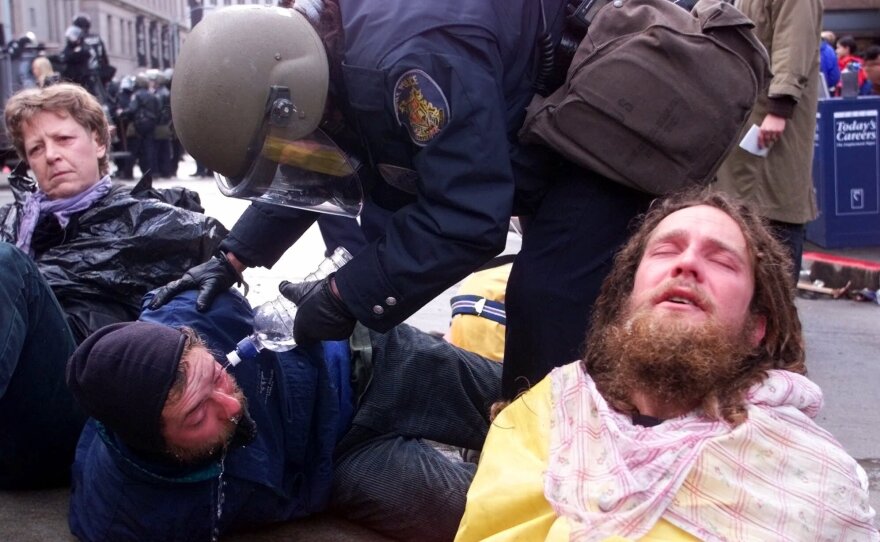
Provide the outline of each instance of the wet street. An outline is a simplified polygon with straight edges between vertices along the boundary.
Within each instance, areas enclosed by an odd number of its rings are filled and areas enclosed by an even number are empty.
[[[851,455],[858,459],[869,473],[873,508],[880,510],[880,357],[880,304],[818,297],[817,299],[798,299],[798,306],[806,337],[808,375],[823,388],[826,404],[816,420],[837,438]],[[0,540],[70,540],[66,525],[66,491],[58,490],[50,492],[0,493]],[[314,269],[323,256],[324,244],[316,227],[312,227],[295,247],[288,251],[274,269],[249,269],[244,275],[250,286],[249,299],[254,306],[276,295],[279,281],[300,279]],[[154,182],[156,188],[179,185],[198,191],[207,213],[219,219],[229,229],[248,203],[222,196],[212,180],[188,177],[196,169],[190,158],[180,165],[178,179]],[[374,535],[348,525],[337,525],[332,517],[308,522],[295,534],[296,538],[306,540],[382,540]],[[427,331],[444,331],[449,320],[449,299],[457,289],[453,286],[409,319],[408,323]],[[228,538],[232,540],[271,540],[276,530],[250,536]],[[0,205],[11,201],[11,194],[5,183],[0,183]],[[519,238],[511,233],[506,252],[516,252],[519,247]],[[875,251],[880,262],[880,246]],[[284,536],[294,534],[285,529]]]

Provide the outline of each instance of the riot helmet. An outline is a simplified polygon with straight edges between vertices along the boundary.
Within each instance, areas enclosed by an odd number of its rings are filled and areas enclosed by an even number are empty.
[[[357,161],[345,153],[319,128],[324,112],[329,85],[329,70],[326,52],[317,32],[303,15],[295,10],[271,6],[240,5],[223,8],[205,17],[193,30],[182,49],[175,67],[171,106],[177,134],[184,147],[196,160],[215,172],[218,187],[224,195],[328,213],[356,216],[362,208],[363,194],[357,173]]]
[[[68,42],[72,44],[76,44],[83,36],[83,32],[81,28],[72,25],[67,28],[65,32],[65,37]]]
[[[147,75],[145,72],[141,72],[136,75],[134,80],[135,88],[142,89],[149,89],[149,80]]]
[[[134,90],[135,86],[135,77],[130,75],[122,78],[120,82],[120,91],[128,91],[130,92]]]
[[[72,24],[77,27],[81,29],[84,33],[88,33],[91,25],[91,20],[87,13],[79,13],[74,17]]]

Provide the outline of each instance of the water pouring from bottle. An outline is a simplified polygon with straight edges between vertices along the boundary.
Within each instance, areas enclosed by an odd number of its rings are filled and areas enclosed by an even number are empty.
[[[244,359],[251,359],[257,356],[261,350],[268,349],[277,352],[289,351],[297,345],[292,334],[297,305],[282,295],[262,304],[255,309],[254,316],[254,333],[239,341],[235,349],[227,354],[226,369],[239,363]],[[339,270],[343,265],[352,259],[352,255],[343,247],[338,247],[334,252],[320,263],[317,269],[304,278],[301,282],[307,282],[320,280]]]

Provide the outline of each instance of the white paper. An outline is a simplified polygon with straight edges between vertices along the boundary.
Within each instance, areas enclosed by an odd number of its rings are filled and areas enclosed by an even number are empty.
[[[758,143],[758,138],[760,131],[759,126],[753,124],[740,142],[739,146],[746,151],[758,156],[763,157],[767,156],[770,147],[759,148]]]

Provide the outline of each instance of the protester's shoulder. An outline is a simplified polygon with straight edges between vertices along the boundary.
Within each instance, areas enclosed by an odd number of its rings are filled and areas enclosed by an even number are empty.
[[[132,230],[139,230],[150,224],[167,223],[172,219],[179,226],[195,227],[202,231],[210,233],[212,237],[224,237],[229,231],[220,221],[197,210],[186,208],[187,203],[179,201],[175,203],[169,202],[154,194],[135,194],[129,186],[116,183],[111,191],[84,214],[83,221],[87,224],[103,223],[113,221],[128,224]]]
[[[186,188],[180,188],[180,193],[178,197],[165,198],[163,191],[152,189],[136,193],[136,187],[120,183],[114,183],[113,187],[103,200],[105,205],[119,205],[151,207],[163,212],[174,213],[195,214],[201,216],[208,216],[196,208],[187,208],[191,205],[187,201],[198,201],[198,194]]]
[[[549,424],[552,408],[552,397],[550,379],[546,377],[504,408],[496,419],[495,424],[502,427],[509,427],[530,432],[543,432],[541,428]]]
[[[115,207],[125,207],[149,205],[160,203],[167,205],[155,199],[149,199],[135,196],[132,192],[132,187],[124,184],[114,182],[113,186],[106,196],[97,202],[92,209],[98,211]]]
[[[143,482],[157,484],[172,484],[211,481],[219,474],[220,465],[216,460],[194,466],[187,466],[171,463],[166,460],[144,456],[132,450],[118,436],[96,419],[90,417],[84,425],[77,447],[75,462],[80,467],[89,466],[94,468],[87,470],[90,482],[95,483],[124,480]]]

